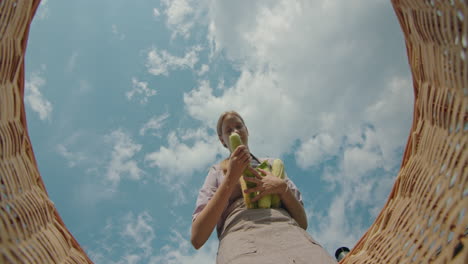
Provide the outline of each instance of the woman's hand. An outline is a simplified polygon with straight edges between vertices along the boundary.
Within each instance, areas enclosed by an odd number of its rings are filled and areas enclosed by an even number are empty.
[[[245,169],[250,165],[251,157],[250,153],[247,147],[243,145],[241,145],[236,148],[232,153],[230,157],[228,166],[227,175],[231,179],[236,181],[237,182],[242,175]]]
[[[248,177],[244,176],[244,180],[257,184],[257,186],[252,188],[247,189],[243,192],[247,193],[258,192],[260,193],[252,199],[252,203],[257,201],[264,196],[270,194],[279,194],[281,197],[288,189],[287,184],[284,180],[279,178],[275,176],[270,172],[265,170],[259,169],[257,170],[250,167],[249,166],[249,170],[256,176],[254,177]],[[259,171],[265,175],[265,176],[260,175]]]

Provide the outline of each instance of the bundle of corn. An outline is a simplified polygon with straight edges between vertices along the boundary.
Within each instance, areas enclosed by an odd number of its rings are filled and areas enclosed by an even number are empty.
[[[255,183],[247,181],[242,177],[240,179],[240,183],[244,200],[246,207],[250,209],[259,208],[279,208],[281,205],[281,201],[279,195],[275,194],[270,194],[266,195],[258,200],[258,202],[253,202],[251,201],[254,197],[258,195],[258,192],[245,193],[244,191],[247,189],[256,187]],[[258,169],[260,169],[272,172],[273,175],[282,179],[284,179],[284,167],[283,162],[279,159],[274,160],[272,167],[267,161],[263,161],[256,169],[260,172]],[[237,133],[232,133],[229,138],[230,142],[230,148],[231,152],[235,150],[238,146],[243,145],[242,141],[240,137]],[[248,168],[242,173],[247,177],[255,177],[251,171],[250,172]],[[259,173],[263,176],[266,174]]]
[[[272,169],[272,173],[273,175],[282,179],[284,179],[285,178],[284,167],[283,161],[279,159],[275,159],[273,162]],[[281,200],[278,194],[275,194],[271,195],[271,207],[274,208],[279,208],[281,205]]]

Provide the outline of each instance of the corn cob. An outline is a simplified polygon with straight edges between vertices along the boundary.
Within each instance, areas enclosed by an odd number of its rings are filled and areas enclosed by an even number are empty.
[[[282,179],[284,179],[285,176],[284,171],[284,166],[283,162],[279,159],[275,159],[272,166],[272,173],[273,175]],[[271,198],[271,207],[274,208],[279,208],[281,205],[281,200],[278,194],[273,194]]]
[[[251,198],[252,200],[256,195],[256,193],[247,193],[243,192],[247,189],[254,187],[256,187],[256,184],[251,182],[246,182],[243,177],[239,177],[241,178],[239,179],[245,204],[248,209],[253,209],[258,208],[258,203],[256,202],[251,202]],[[230,143],[230,147],[231,153],[240,145],[243,145],[242,141],[240,137],[237,133],[232,133],[229,138]],[[250,177],[254,177],[254,176],[247,168],[243,173],[245,176]]]
[[[278,194],[268,195],[264,196],[257,202],[250,202],[258,193],[254,192],[246,194],[244,190],[251,188],[256,187],[256,184],[251,182],[245,181],[243,177],[242,177],[239,179],[245,204],[248,209],[263,208],[278,208],[281,206],[281,202],[280,198]],[[275,159],[273,163],[271,171],[274,176],[284,179],[284,166],[283,162],[279,159]],[[237,133],[232,133],[229,138],[230,142],[230,149],[232,153],[239,145],[243,145],[242,141],[240,137]],[[257,168],[270,171],[268,162],[264,160]],[[246,177],[256,177],[247,168],[243,173]]]
[[[272,195],[270,194],[264,196],[258,200],[258,207],[261,208],[270,208],[272,200],[271,201]],[[270,169],[267,161],[265,161],[257,167],[257,169],[259,168],[267,171],[271,171]]]

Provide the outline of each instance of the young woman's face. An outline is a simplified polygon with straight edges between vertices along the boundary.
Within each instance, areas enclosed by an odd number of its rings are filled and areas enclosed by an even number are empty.
[[[224,144],[230,148],[229,145],[229,136],[234,132],[235,132],[240,135],[242,141],[245,146],[248,146],[248,131],[241,119],[235,115],[227,115],[224,119],[222,125],[222,139]]]

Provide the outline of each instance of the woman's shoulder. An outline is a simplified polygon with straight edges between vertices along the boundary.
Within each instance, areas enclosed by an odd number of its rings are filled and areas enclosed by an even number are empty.
[[[210,170],[214,170],[216,171],[220,170],[222,164],[221,164],[222,162],[218,163],[216,163],[211,165],[210,168]]]
[[[227,168],[227,161],[229,160],[222,160],[214,164],[210,167],[210,170],[218,171],[222,171],[224,169],[222,168]]]

